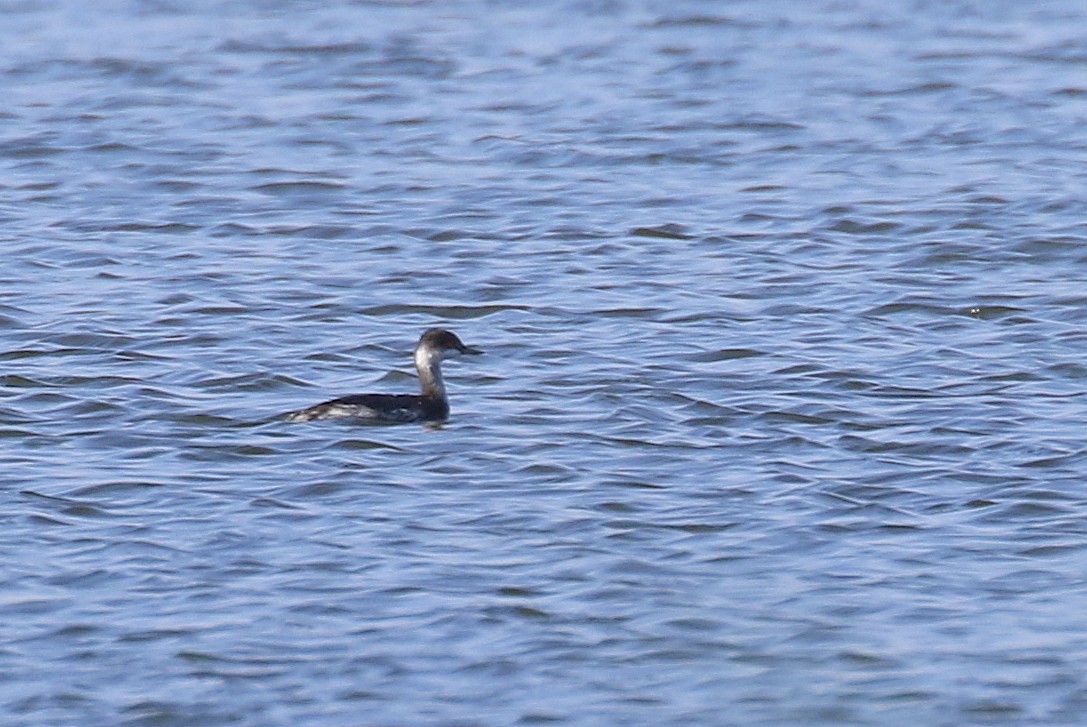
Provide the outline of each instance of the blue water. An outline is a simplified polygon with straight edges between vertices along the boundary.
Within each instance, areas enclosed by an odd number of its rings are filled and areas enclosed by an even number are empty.
[[[0,722],[20,726],[336,727],[420,725],[1078,725],[1087,722],[1087,363],[1087,142],[1087,6],[1064,2],[693,2],[110,2],[0,1],[0,525]],[[442,427],[283,422],[280,413],[349,392],[414,390],[410,351],[421,330],[440,324],[488,353],[446,365],[453,415]]]

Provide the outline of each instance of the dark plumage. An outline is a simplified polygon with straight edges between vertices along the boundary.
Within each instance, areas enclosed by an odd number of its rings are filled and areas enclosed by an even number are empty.
[[[482,354],[481,350],[463,344],[457,336],[448,330],[433,328],[423,332],[415,349],[414,360],[420,380],[421,394],[358,394],[341,397],[311,407],[285,414],[286,421],[301,422],[319,419],[350,417],[373,421],[394,422],[443,421],[449,416],[449,407],[440,366],[442,360],[453,356]]]

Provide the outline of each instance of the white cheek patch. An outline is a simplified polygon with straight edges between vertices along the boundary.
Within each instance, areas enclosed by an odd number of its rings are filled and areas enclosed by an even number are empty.
[[[431,368],[436,364],[440,362],[441,358],[440,353],[432,351],[428,349],[421,349],[416,352],[414,357],[417,368],[427,369]]]

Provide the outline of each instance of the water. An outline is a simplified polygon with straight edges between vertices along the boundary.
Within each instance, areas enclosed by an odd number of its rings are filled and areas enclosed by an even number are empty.
[[[701,725],[1082,724],[1087,718],[1085,396],[1087,11],[1073,2],[672,2],[146,3],[2,2],[0,6],[0,245],[0,473],[0,713],[10,725]],[[443,428],[282,423],[277,414],[351,391],[412,391],[411,345],[428,325],[446,325],[489,355],[446,366],[454,416]]]

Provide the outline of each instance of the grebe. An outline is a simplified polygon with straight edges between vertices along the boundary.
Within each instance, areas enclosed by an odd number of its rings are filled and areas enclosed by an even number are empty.
[[[437,327],[425,331],[420,338],[414,352],[414,359],[422,391],[421,395],[403,394],[357,394],[334,399],[311,407],[287,413],[286,420],[292,422],[303,422],[318,419],[349,417],[381,422],[415,422],[444,421],[449,415],[449,406],[440,365],[443,359],[461,355],[478,355],[484,352],[465,344],[452,332]]]

